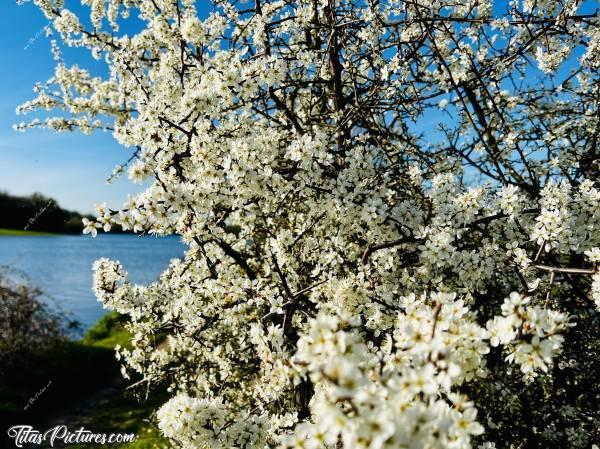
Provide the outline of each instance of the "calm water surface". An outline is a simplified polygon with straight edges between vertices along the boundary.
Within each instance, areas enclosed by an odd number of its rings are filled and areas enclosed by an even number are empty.
[[[168,266],[170,259],[183,257],[185,247],[176,236],[158,238],[147,236],[99,234],[95,239],[89,236],[56,236],[40,237],[18,236],[0,236],[0,265],[7,265],[25,273],[32,283],[41,288],[48,297],[48,301],[57,305],[63,310],[68,312],[86,328],[107,312],[96,299],[92,289],[92,265],[95,260],[104,257],[120,261],[129,275],[129,280],[134,283],[147,284],[157,279],[160,274]]]

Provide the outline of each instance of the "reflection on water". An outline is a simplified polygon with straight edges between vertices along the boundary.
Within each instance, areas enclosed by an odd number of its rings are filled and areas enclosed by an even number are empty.
[[[17,236],[0,236],[0,265],[7,265],[25,273],[35,285],[41,288],[47,296],[86,327],[92,324],[106,312],[95,298],[92,289],[92,263],[99,258],[104,257],[121,261],[132,283],[146,284],[156,280],[172,258],[183,257],[185,247],[176,236],[157,238],[148,236],[142,237],[124,234],[100,234],[94,239],[89,236],[57,236],[39,237]]]

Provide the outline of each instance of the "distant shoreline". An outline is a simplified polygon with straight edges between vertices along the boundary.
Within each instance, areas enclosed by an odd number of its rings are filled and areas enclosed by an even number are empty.
[[[64,234],[56,233],[41,231],[32,231],[26,230],[12,229],[0,228],[0,236],[37,236],[41,237],[48,236],[75,235],[73,234]]]
[[[39,193],[35,193],[29,196],[14,196],[0,190],[0,225],[1,235],[25,235],[29,236],[38,235],[45,235],[80,234],[83,227],[82,222],[84,218],[92,219],[93,215],[85,215],[78,212],[62,209],[56,201]],[[33,233],[27,233],[23,231],[30,231]]]
[[[44,231],[33,231],[20,229],[0,228],[0,237],[4,236],[15,237],[13,236],[34,237],[48,237],[71,236],[86,236],[82,232],[78,233],[74,233],[70,232],[60,233]],[[113,231],[111,232],[100,233],[97,235],[129,235],[139,237],[141,237],[145,235],[134,233],[130,231]],[[157,238],[178,236],[177,234],[159,235],[154,235],[146,234],[145,236],[148,236]]]

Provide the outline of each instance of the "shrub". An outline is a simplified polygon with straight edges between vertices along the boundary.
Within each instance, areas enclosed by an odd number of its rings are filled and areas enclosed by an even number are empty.
[[[0,274],[0,360],[3,366],[11,366],[28,357],[33,353],[42,352],[53,346],[66,335],[60,316],[40,300],[42,294],[39,289],[15,279],[14,272],[12,276],[6,272]]]

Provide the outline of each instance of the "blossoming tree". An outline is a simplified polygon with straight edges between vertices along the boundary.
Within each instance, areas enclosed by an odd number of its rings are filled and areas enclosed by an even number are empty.
[[[58,117],[36,119],[17,128],[46,127],[59,131],[107,130],[134,154],[128,163],[129,178],[148,187],[117,210],[98,207],[98,220],[85,222],[85,233],[116,224],[142,234],[180,234],[189,248],[183,258],[172,262],[158,281],[145,287],[129,283],[125,266],[102,259],[95,264],[95,292],[105,306],[130,316],[134,349],[120,349],[125,372],[139,372],[148,388],[167,381],[173,397],[157,411],[158,426],[180,448],[504,448],[589,447],[600,439],[598,313],[600,305],[600,192],[597,187],[600,127],[600,21],[590,2],[571,0],[454,0],[212,0],[81,0],[90,7],[91,18],[79,16],[59,0],[34,0],[53,25],[56,73],[47,83],[36,86],[37,97],[19,108],[22,113],[43,109],[63,111]],[[64,60],[62,46],[86,48],[109,67],[102,78]],[[127,34],[118,26],[133,21],[138,32]]]

